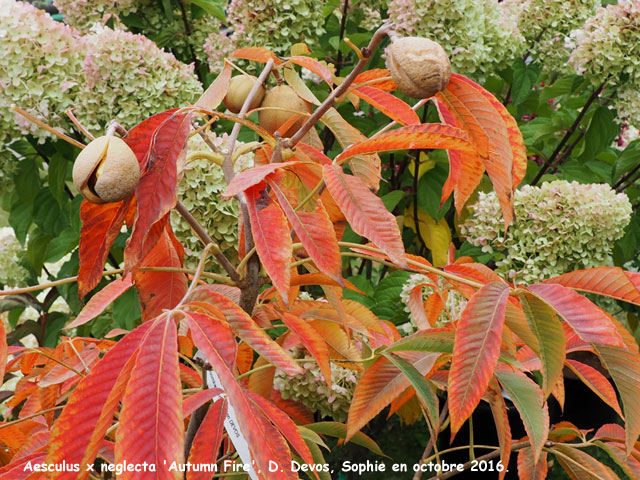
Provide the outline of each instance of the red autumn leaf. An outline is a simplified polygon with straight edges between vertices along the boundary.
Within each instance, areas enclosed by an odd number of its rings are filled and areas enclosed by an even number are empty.
[[[352,145],[335,158],[334,163],[362,154],[373,153],[393,150],[414,149],[434,149],[438,148],[471,151],[473,147],[464,131],[455,127],[443,124],[421,124],[402,127]]]
[[[293,56],[286,59],[291,62],[303,67],[321,77],[329,86],[333,86],[333,75],[329,68],[313,58],[305,56]]]
[[[456,119],[456,126],[467,132],[481,159],[492,182],[500,202],[506,226],[513,220],[513,180],[512,176],[513,164],[513,153],[509,140],[509,134],[504,119],[491,102],[481,93],[484,89],[463,76],[453,73],[446,89],[436,94],[436,98],[444,104]]]
[[[509,291],[507,284],[495,282],[482,287],[469,301],[459,320],[456,332],[452,359],[448,382],[449,406],[452,434],[455,434],[472,413],[487,389],[499,358],[505,314]]]
[[[537,463],[535,461],[533,454],[533,450],[530,448],[524,448],[518,452],[517,462],[518,476],[521,480],[545,480],[547,477],[548,468],[547,453],[543,451]]]
[[[640,291],[624,270],[619,267],[609,267],[603,266],[599,267],[570,272],[559,276],[553,277],[542,282],[546,284],[558,284],[581,291],[610,297],[627,302],[640,305]]]
[[[78,315],[75,320],[65,327],[67,329],[76,327],[84,324],[90,321],[99,315],[116,299],[126,291],[133,285],[130,273],[124,277],[114,280],[93,296]]]
[[[136,188],[137,216],[133,230],[125,250],[125,265],[127,269],[135,268],[146,254],[143,248],[145,239],[152,226],[170,212],[176,203],[177,181],[177,161],[183,151],[190,127],[190,116],[187,112],[180,114],[176,113],[164,121],[153,133],[147,154],[148,162],[148,167],[142,175]]]
[[[583,341],[618,347],[624,347],[624,343],[615,326],[606,314],[586,298],[573,290],[558,284],[535,284],[526,288],[552,307],[572,328]]]
[[[196,102],[193,106],[200,107],[210,110],[215,110],[223,100],[227,93],[231,78],[231,67],[230,63],[225,61],[223,69],[218,76]]]
[[[311,199],[302,207],[296,210],[299,205],[299,201],[294,192],[284,184],[284,178],[278,177],[271,179],[267,179],[267,183],[271,188],[277,199],[280,206],[291,224],[301,243],[320,271],[339,284],[343,286],[342,271],[342,263],[338,243],[332,223],[320,199]]]
[[[356,86],[364,84],[373,86],[376,88],[386,91],[392,91],[397,89],[397,86],[391,77],[389,70],[385,69],[373,69],[360,73],[355,79],[353,85]]]
[[[292,161],[293,162],[273,163],[253,167],[243,171],[236,175],[231,181],[223,193],[223,198],[230,198],[243,192],[250,188],[255,186],[262,182],[267,177],[275,172],[279,169],[286,168],[297,164],[300,162]]]
[[[183,400],[182,408],[183,418],[187,418],[200,407],[207,402],[225,393],[223,390],[215,388],[207,388],[206,390],[202,390],[188,397]]]
[[[149,153],[155,133],[159,127],[163,125],[168,119],[172,117],[178,109],[172,109],[156,114],[146,119],[130,130],[124,139],[128,146],[132,149],[136,156],[140,165],[141,173],[145,172],[147,168],[149,160]]]
[[[347,440],[352,437],[384,408],[407,389],[411,384],[408,378],[390,361],[385,357],[380,357],[365,371],[356,385],[349,411],[347,425]],[[414,366],[421,375],[425,375],[431,370],[440,354],[429,352],[406,352],[399,355]]]
[[[499,474],[499,480],[503,479],[506,473],[511,453],[512,442],[510,425],[506,403],[499,385],[495,379],[492,379],[489,387],[487,391],[488,400],[496,428],[500,449],[500,459],[505,467]]]
[[[190,452],[188,461],[193,465],[210,465],[215,463],[217,459],[224,432],[224,422],[227,411],[227,402],[224,398],[216,401],[208,410],[194,438]],[[210,480],[213,473],[204,471],[189,471],[187,474],[187,480]]]
[[[290,266],[292,254],[292,245],[290,232],[286,217],[279,205],[271,200],[266,191],[266,185],[260,184],[245,191],[248,212],[252,229],[253,238],[258,255],[266,271],[285,303],[288,303],[288,294],[290,283]]]
[[[298,143],[295,148],[296,155],[300,152],[308,158],[313,161],[321,165],[327,165],[332,163],[331,159],[322,152],[312,146],[305,143]]]
[[[187,278],[184,273],[176,272],[166,272],[144,271],[137,270],[134,275],[134,281],[139,297],[144,321],[157,316],[165,309],[170,309],[176,306],[186,293],[188,288]],[[178,268],[182,267],[182,251],[178,252],[171,238],[173,235],[168,225],[167,228],[146,255],[140,264],[141,267],[169,267]]]
[[[328,386],[331,387],[331,368],[329,360],[329,351],[326,343],[309,324],[308,322],[296,316],[286,312],[281,312],[280,315],[283,322],[296,336],[317,362],[321,372]]]
[[[443,186],[441,198],[441,204],[443,205],[453,191],[455,198],[455,207],[458,213],[460,213],[465,204],[482,180],[485,170],[484,165],[477,151],[473,150],[469,151],[451,150],[447,150],[450,165],[449,174]],[[448,108],[445,103],[435,98],[435,104],[438,110],[440,117],[444,123],[458,127],[459,126],[455,117]]]
[[[79,262],[78,281],[79,295],[82,299],[87,293],[97,286],[102,278],[103,267],[108,256],[111,247],[121,229],[124,219],[126,208],[126,201],[99,205],[83,200],[81,205],[80,216],[82,223],[79,247]]]
[[[263,418],[261,413],[257,412],[247,397],[247,393],[240,386],[233,373],[228,367],[225,358],[230,350],[235,348],[236,343],[226,346],[217,340],[219,330],[224,335],[228,327],[221,322],[214,321],[203,324],[195,316],[186,316],[195,345],[205,357],[219,378],[227,395],[229,406],[233,408],[238,420],[238,428],[245,435],[257,471],[268,472],[269,459],[285,467],[290,465],[291,457],[289,449],[284,440],[274,427]],[[269,474],[269,480],[295,480],[296,476],[288,469]],[[259,478],[266,479],[264,473],[258,473]],[[222,347],[223,351],[218,350]]]
[[[119,419],[120,425],[116,432],[115,459],[117,464],[128,463],[141,465],[145,462],[156,464],[158,471],[152,476],[157,479],[182,479],[182,474],[176,471],[170,472],[169,467],[172,462],[182,463],[184,446],[184,428],[182,416],[182,394],[178,362],[176,326],[171,315],[164,315],[154,321],[145,338],[140,344],[138,356],[122,400],[122,408]],[[118,477],[125,479],[141,478],[137,472],[125,472]]]
[[[404,247],[396,221],[395,216],[387,210],[381,199],[371,192],[367,186],[357,177],[345,174],[340,166],[336,165],[323,166],[323,177],[328,190],[344,214],[353,231],[368,238],[381,248],[390,258],[396,264],[404,268],[408,268],[405,255]]]
[[[370,86],[362,86],[355,89],[352,93],[371,105],[393,120],[402,125],[413,125],[420,124],[420,119],[414,110],[407,104],[399,98],[380,89]]]
[[[431,326],[425,310],[425,303],[422,298],[423,287],[430,284],[424,283],[415,286],[411,291],[409,297],[408,305],[410,309],[412,317],[414,318],[418,330],[424,330],[430,328]],[[433,296],[439,297],[437,291]]]
[[[580,379],[588,387],[599,397],[622,417],[624,417],[618,401],[616,393],[613,387],[604,375],[594,368],[586,364],[571,359],[567,359],[566,364]]]
[[[33,475],[33,465],[31,468],[27,468],[27,464],[40,464],[45,463],[46,452],[34,452],[36,453],[17,459],[9,464],[4,466],[0,470],[0,480],[26,480],[29,476]]]
[[[139,344],[145,337],[153,323],[149,322],[141,325],[123,338],[92,368],[91,372],[80,381],[53,427],[46,463],[61,464],[63,460],[71,464],[85,465],[94,461],[106,432],[111,423],[112,419],[129,378],[129,374],[136,356]],[[76,480],[78,476],[75,472],[56,472],[51,477],[57,479]],[[86,474],[79,478],[87,478]]]
[[[250,346],[259,354],[290,375],[295,375],[303,372],[301,368],[285,350],[277,343],[241,308],[227,297],[206,287],[197,287],[190,299],[195,300],[201,299],[208,301],[222,312],[228,324],[237,336]],[[189,307],[188,303],[185,308]]]
[[[245,47],[235,50],[231,55],[232,58],[240,58],[261,63],[266,63],[269,59],[273,59],[276,65],[283,63],[272,51],[266,48],[262,47]]]

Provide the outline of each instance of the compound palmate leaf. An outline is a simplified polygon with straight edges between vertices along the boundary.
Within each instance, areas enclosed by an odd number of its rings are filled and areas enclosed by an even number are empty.
[[[408,268],[402,239],[394,215],[386,209],[381,199],[370,191],[368,187],[357,177],[344,173],[341,167],[337,165],[324,165],[323,170],[323,177],[328,190],[344,214],[353,231],[368,238],[385,251],[385,252],[393,262],[403,267]]]
[[[449,400],[449,408],[451,420],[451,430],[454,435],[475,409],[488,387],[499,358],[505,314],[509,291],[508,284],[493,282],[481,288],[470,299],[458,323],[456,333],[451,366],[448,382]]]

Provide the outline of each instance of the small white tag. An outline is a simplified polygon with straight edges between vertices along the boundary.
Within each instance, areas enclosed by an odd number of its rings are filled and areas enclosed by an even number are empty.
[[[224,424],[226,430],[243,464],[252,466],[247,473],[254,480],[260,480],[253,467],[254,465],[246,439],[240,430],[236,415],[232,405],[228,401],[226,418]],[[210,388],[218,388],[226,392],[226,390],[213,368],[206,371],[207,386]],[[194,358],[206,361],[206,358],[199,351]]]

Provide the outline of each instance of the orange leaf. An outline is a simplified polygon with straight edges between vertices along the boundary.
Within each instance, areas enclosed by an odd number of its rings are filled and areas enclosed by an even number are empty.
[[[115,300],[133,285],[130,273],[124,277],[114,280],[93,296],[78,315],[75,320],[65,327],[67,329],[76,327],[84,324],[90,321],[99,315]]]
[[[196,102],[193,106],[200,107],[211,110],[215,110],[223,100],[227,93],[231,78],[231,65],[225,61],[223,69],[218,76]]]
[[[103,267],[113,243],[120,232],[124,219],[126,208],[126,201],[99,205],[83,200],[81,204],[80,217],[82,223],[79,250],[79,262],[78,281],[79,295],[82,299],[87,293],[97,286],[102,278]]]
[[[335,158],[334,163],[362,154],[394,150],[413,149],[432,149],[439,148],[472,151],[473,147],[464,131],[458,128],[443,124],[422,124],[402,127],[352,145]]]
[[[257,253],[267,273],[286,304],[288,304],[288,294],[290,283],[290,266],[292,254],[292,245],[290,232],[286,217],[278,204],[272,201],[266,192],[265,185],[261,184],[245,191],[249,216],[252,229],[252,233]]]
[[[165,309],[170,309],[176,306],[186,293],[188,288],[187,278],[184,273],[172,272],[138,271],[134,275],[134,280],[139,297],[144,321],[158,316]],[[139,266],[148,267],[171,267],[178,268],[182,267],[182,252],[176,251],[175,244],[172,240],[172,233],[169,225],[159,239],[143,259]]]
[[[355,78],[354,85],[357,85],[365,83],[379,89],[387,91],[397,90],[397,86],[391,77],[389,70],[385,69],[372,69],[361,73]]]
[[[517,459],[518,477],[522,480],[545,480],[547,477],[548,466],[547,459],[547,453],[543,451],[537,463],[536,463],[533,455],[533,451],[530,447],[519,450]]]
[[[186,316],[194,342],[213,368],[225,390],[229,404],[236,414],[238,422],[238,428],[245,435],[257,472],[268,472],[269,459],[284,467],[290,465],[291,457],[287,444],[274,427],[266,421],[250,402],[245,391],[241,387],[233,373],[228,367],[225,359],[228,355],[226,352],[235,347],[231,345],[225,345],[218,341],[217,331],[221,331],[224,336],[227,326],[220,322],[212,322],[203,324],[194,317]],[[269,474],[269,480],[295,480],[296,476],[288,469],[275,472]],[[264,474],[258,473],[259,478],[265,479]],[[218,346],[224,348],[223,352],[218,351]]]
[[[559,276],[553,277],[542,282],[546,284],[558,284],[581,291],[610,297],[627,302],[640,305],[640,290],[627,275],[625,271],[619,267],[609,267],[604,266],[570,272]]]
[[[368,238],[381,248],[391,259],[395,263],[404,268],[408,268],[405,255],[404,247],[397,224],[395,216],[387,210],[381,199],[371,192],[359,178],[352,175],[346,175],[338,165],[323,166],[323,177],[328,190],[344,214],[353,231]]]
[[[94,461],[106,432],[112,421],[113,415],[124,392],[125,385],[129,380],[129,374],[135,360],[139,344],[146,336],[153,323],[149,322],[141,325],[123,338],[94,366],[89,374],[80,381],[53,427],[46,463],[61,464],[63,460],[70,464],[85,465]],[[75,480],[79,476],[73,472],[55,472],[51,477],[56,479]],[[86,473],[79,478],[87,478]]]
[[[425,303],[422,298],[423,287],[429,284],[424,283],[421,284],[417,285],[411,290],[409,297],[408,305],[410,309],[412,317],[413,317],[416,323],[418,330],[423,330],[431,327],[425,308]],[[436,292],[434,295],[439,296]]]
[[[271,163],[250,168],[236,175],[231,181],[223,193],[223,198],[230,198],[243,192],[248,189],[257,185],[263,181],[267,177],[275,172],[279,169],[295,165],[300,162],[292,161],[294,162],[278,163]]]
[[[235,50],[231,55],[232,58],[240,58],[261,63],[266,63],[269,59],[273,59],[275,64],[278,65],[283,62],[270,50],[266,48],[262,47],[245,47]]]
[[[215,388],[207,388],[206,390],[202,390],[188,397],[183,400],[182,408],[183,418],[187,418],[188,417],[199,408],[207,402],[220,395],[225,393],[223,390]]]
[[[445,104],[456,120],[456,126],[461,128],[469,134],[470,140],[474,144],[492,182],[500,202],[506,226],[510,224],[513,218],[513,180],[512,176],[513,164],[513,153],[509,140],[509,135],[505,121],[492,103],[485,97],[483,88],[462,75],[452,74],[447,88],[436,95],[437,99]]]
[[[7,363],[8,353],[8,347],[6,338],[6,334],[3,322],[0,322],[0,379],[4,379],[4,376]]]
[[[223,398],[215,402],[208,410],[194,438],[190,452],[188,461],[193,465],[210,465],[216,462],[223,436],[224,421],[227,413],[227,400]],[[210,480],[212,476],[212,472],[200,471],[189,471],[187,474],[187,480]]]
[[[615,326],[606,314],[586,298],[569,288],[556,284],[535,284],[526,288],[549,305],[567,322],[583,341],[624,348],[624,343]]]
[[[413,125],[420,124],[420,120],[417,114],[408,104],[396,97],[378,88],[367,86],[361,86],[352,91],[354,94],[380,111],[391,119],[402,125]]]
[[[310,159],[315,162],[322,165],[327,165],[332,163],[331,159],[328,157],[321,151],[317,149],[310,145],[303,143],[298,143],[295,148],[296,153],[297,155],[300,151]]]
[[[331,388],[331,368],[329,360],[329,351],[326,343],[306,321],[294,315],[282,311],[280,314],[282,320],[285,324],[300,340],[303,345],[317,362],[327,385]]]
[[[291,62],[303,67],[321,77],[329,86],[333,86],[333,75],[331,71],[324,65],[318,61],[310,57],[304,56],[293,56],[286,59]]]
[[[500,449],[500,459],[505,467],[499,474],[499,480],[504,479],[511,454],[512,439],[507,407],[499,385],[493,378],[487,391],[489,403],[496,428]]]
[[[624,417],[620,408],[615,390],[603,374],[594,368],[583,363],[570,359],[566,359],[565,363],[582,381],[588,387],[599,397],[622,417]]]
[[[342,277],[342,263],[338,243],[332,223],[322,203],[319,198],[312,199],[301,208],[296,210],[299,205],[299,201],[294,191],[286,186],[283,176],[267,179],[267,183],[271,188],[277,199],[280,206],[291,224],[301,243],[320,271],[340,285],[344,285]]]
[[[183,479],[182,474],[176,471],[170,472],[168,468],[172,462],[182,463],[184,451],[184,428],[182,416],[182,395],[178,362],[176,326],[171,315],[163,315],[155,321],[139,348],[139,353],[122,401],[122,408],[119,419],[120,425],[116,432],[115,459],[117,464],[125,462],[135,465],[146,462],[157,465],[157,473],[152,476],[158,479]],[[125,472],[118,477],[124,480],[141,477],[137,472]]]
[[[364,373],[356,386],[349,411],[347,425],[347,440],[352,437],[384,408],[407,389],[411,384],[408,378],[392,363],[385,357],[380,357]],[[432,368],[440,354],[438,353],[411,352],[399,354],[404,359],[410,362],[418,371],[422,375],[426,375]]]
[[[499,358],[503,326],[509,291],[509,287],[503,283],[494,282],[483,287],[474,295],[470,299],[458,322],[448,383],[449,399],[449,408],[451,419],[451,431],[453,436],[475,409],[488,387]]]
[[[125,250],[125,264],[127,269],[135,268],[145,255],[144,242],[152,226],[166,216],[176,204],[177,180],[177,160],[182,153],[187,139],[190,127],[190,115],[183,113],[172,115],[153,131],[146,155],[148,166],[142,175],[136,188],[137,214],[136,220]]]
[[[249,315],[231,300],[219,293],[210,290],[204,287],[199,287],[194,292],[195,299],[202,296],[222,311],[229,325],[236,335],[249,345],[259,354],[281,369],[289,375],[294,375],[304,373],[301,368],[286,351],[267,334],[263,329],[259,327]],[[233,357],[235,360],[235,353]]]

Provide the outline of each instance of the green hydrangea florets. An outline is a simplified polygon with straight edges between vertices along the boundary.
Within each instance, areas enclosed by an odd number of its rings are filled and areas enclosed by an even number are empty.
[[[483,251],[496,253],[496,272],[504,278],[517,284],[531,284],[569,271],[610,264],[614,242],[623,236],[625,227],[629,223],[632,209],[626,194],[614,192],[608,184],[582,184],[559,180],[543,184],[541,187],[525,186],[516,192],[514,198],[516,222],[509,227],[506,239],[498,200],[495,193],[480,193],[478,201],[472,208],[473,213],[461,227],[461,232],[472,245],[482,246]]]
[[[304,349],[300,348],[292,352],[293,358],[308,358],[310,362],[301,362],[300,366],[304,369],[304,373],[298,375],[290,376],[277,369],[274,378],[274,388],[280,392],[283,399],[291,399],[305,406],[312,412],[319,412],[322,417],[330,417],[339,422],[346,421],[351,402],[359,376],[358,372],[341,366],[331,362],[331,390],[328,386],[317,364],[310,355]]]
[[[448,54],[454,71],[482,80],[488,74],[508,65],[525,49],[522,37],[516,27],[515,19],[508,10],[503,10],[497,0],[490,0],[479,2],[471,0],[390,0],[388,12],[390,17],[394,22],[399,33],[408,36],[420,36],[429,38],[440,43]]]
[[[3,226],[0,230],[0,284],[7,287],[14,287],[25,286],[29,273],[19,262],[21,257],[25,254],[25,250],[15,236],[12,228]]]
[[[606,81],[619,87],[613,103],[621,119],[637,125],[640,121],[640,0],[624,1],[598,9],[596,14],[586,22],[583,29],[575,33],[576,46],[571,55],[571,61],[577,72],[587,78],[595,85],[599,85]]]

